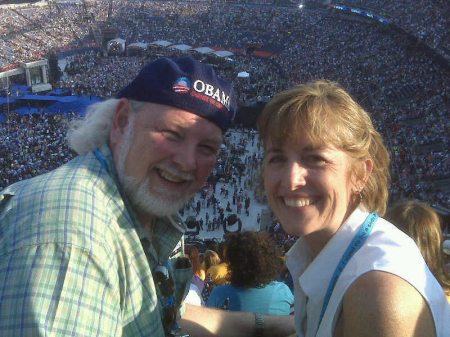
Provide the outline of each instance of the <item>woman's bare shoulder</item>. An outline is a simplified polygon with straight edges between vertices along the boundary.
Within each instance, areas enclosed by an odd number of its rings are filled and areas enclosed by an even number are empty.
[[[349,288],[344,296],[342,316],[345,336],[425,336],[436,336],[435,329],[432,315],[427,303],[420,293],[407,281],[393,274],[380,271],[371,271],[358,278]]]

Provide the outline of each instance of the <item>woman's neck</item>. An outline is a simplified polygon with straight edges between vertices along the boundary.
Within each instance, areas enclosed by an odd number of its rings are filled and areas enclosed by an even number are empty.
[[[357,207],[357,205],[354,207],[350,207],[345,214],[342,221],[339,221],[336,225],[325,228],[319,231],[314,232],[307,235],[303,236],[304,239],[308,245],[313,255],[313,259],[316,258],[327,244],[338,231],[341,227],[347,220],[352,213],[354,212]]]

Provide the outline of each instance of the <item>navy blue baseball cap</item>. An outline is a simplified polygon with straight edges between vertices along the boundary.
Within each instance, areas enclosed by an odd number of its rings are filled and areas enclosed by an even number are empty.
[[[217,76],[212,66],[196,61],[192,56],[173,59],[161,58],[146,65],[132,82],[118,92],[116,98],[125,98],[137,101],[161,104],[171,106],[194,113],[207,119],[219,126],[225,134],[236,114],[236,98],[234,89],[230,83]]]

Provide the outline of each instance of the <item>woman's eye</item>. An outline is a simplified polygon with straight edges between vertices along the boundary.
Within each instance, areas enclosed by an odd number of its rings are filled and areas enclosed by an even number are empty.
[[[307,157],[308,161],[312,163],[323,163],[325,162],[325,158],[321,157],[323,156],[317,155],[311,155]]]
[[[279,163],[283,161],[285,159],[281,156],[272,156],[274,157],[269,157],[267,160],[268,163]]]

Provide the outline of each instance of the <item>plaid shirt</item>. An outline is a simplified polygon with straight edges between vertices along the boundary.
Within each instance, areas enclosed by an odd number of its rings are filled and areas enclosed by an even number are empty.
[[[80,156],[63,166],[49,173],[11,185],[0,194],[0,336],[164,336],[161,320],[162,309],[158,299],[151,272],[156,265],[183,254],[183,245],[176,255],[172,253],[182,237],[184,226],[178,216],[158,219],[153,241],[148,253],[144,252],[141,241],[147,237],[127,199],[119,193],[114,164],[109,148],[105,145],[99,151],[104,161],[104,166],[93,153]],[[188,292],[190,269],[177,270],[171,269],[176,286],[176,300]]]

